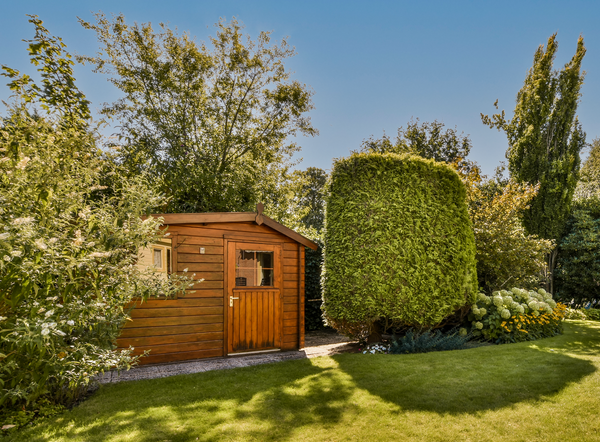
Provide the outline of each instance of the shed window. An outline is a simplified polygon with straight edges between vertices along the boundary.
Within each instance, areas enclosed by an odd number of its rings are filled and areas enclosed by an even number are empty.
[[[236,263],[235,286],[273,286],[274,276],[274,252],[270,251],[246,250],[236,250]]]

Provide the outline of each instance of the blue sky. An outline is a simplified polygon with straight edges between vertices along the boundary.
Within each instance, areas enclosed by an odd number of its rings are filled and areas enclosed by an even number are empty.
[[[213,26],[221,17],[228,19],[235,16],[245,24],[247,32],[254,37],[262,30],[271,30],[276,39],[286,36],[299,53],[287,63],[295,78],[313,88],[315,109],[311,113],[312,122],[321,134],[313,138],[300,137],[302,168],[312,166],[330,169],[333,158],[346,156],[369,136],[393,135],[412,118],[428,121],[438,120],[470,135],[474,147],[470,157],[481,165],[484,173],[491,174],[505,155],[506,136],[481,124],[480,113],[494,113],[493,102],[498,98],[500,108],[512,113],[515,98],[532,63],[534,51],[554,33],[558,31],[559,50],[554,67],[560,67],[573,56],[578,36],[583,34],[588,52],[582,65],[587,72],[578,114],[590,141],[599,136],[598,109],[600,102],[600,1],[513,1],[493,2],[471,1],[262,1],[45,1],[19,1],[3,0],[0,18],[0,63],[31,74],[24,39],[32,38],[33,31],[24,14],[38,14],[53,34],[62,37],[72,53],[91,55],[98,47],[94,34],[77,24],[77,15],[90,21],[93,11],[123,13],[129,22],[166,22],[205,41],[216,32]],[[103,78],[86,67],[78,67],[76,71],[79,86],[97,108],[103,102],[118,99],[118,92]],[[10,94],[7,87],[1,87],[0,99],[6,100]]]

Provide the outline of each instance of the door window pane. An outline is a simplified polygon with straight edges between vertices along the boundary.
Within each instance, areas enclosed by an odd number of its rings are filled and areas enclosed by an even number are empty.
[[[235,286],[273,286],[274,282],[274,252],[270,251],[246,250],[236,250],[236,263]]]

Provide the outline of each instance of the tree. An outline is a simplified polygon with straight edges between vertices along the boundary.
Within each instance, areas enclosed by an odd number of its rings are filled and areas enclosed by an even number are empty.
[[[556,269],[556,288],[559,299],[566,303],[574,302],[575,306],[581,306],[589,303],[598,304],[600,300],[600,262],[598,258],[600,254],[600,198],[593,196],[575,202],[565,229],[565,233],[558,246],[559,250]]]
[[[262,31],[255,42],[242,34],[242,26],[235,20],[218,22],[216,37],[211,38],[212,50],[196,42],[187,34],[180,35],[161,23],[157,32],[148,24],[126,25],[124,15],[117,16],[111,21],[98,12],[95,25],[79,19],[84,28],[95,31],[102,48],[96,57],[80,57],[94,65],[95,71],[110,75],[110,80],[123,94],[123,98],[103,108],[103,113],[119,121],[121,142],[119,159],[133,175],[145,170],[156,178],[161,188],[171,199],[165,210],[173,212],[234,211],[254,210],[256,203],[281,190],[279,185],[289,170],[291,154],[301,149],[288,138],[298,134],[313,135],[317,133],[306,114],[312,109],[311,92],[304,84],[291,80],[283,61],[296,53],[284,38],[279,44],[270,44],[270,34]]]
[[[592,141],[590,153],[582,167],[580,173],[580,179],[577,185],[574,195],[575,200],[587,199],[595,196],[600,198],[600,138],[597,138]]]
[[[304,183],[301,189],[300,205],[308,210],[308,213],[300,220],[307,228],[313,228],[319,232],[324,228],[326,185],[328,174],[322,169],[314,167],[310,167],[303,171],[297,173],[304,179]]]
[[[504,112],[491,116],[481,115],[484,124],[505,132],[509,146],[507,154],[511,176],[519,183],[540,184],[539,192],[523,215],[523,221],[528,232],[546,239],[560,239],[567,217],[578,177],[581,150],[585,145],[585,135],[576,116],[584,74],[581,70],[581,64],[586,51],[582,36],[578,41],[575,56],[559,71],[553,71],[553,63],[558,46],[555,33],[548,40],[546,48],[542,45],[536,51],[532,67],[527,74],[524,85],[518,93],[513,118],[506,120]]]
[[[408,123],[406,129],[400,127],[394,143],[386,134],[380,139],[371,138],[362,142],[361,151],[377,153],[395,153],[400,154],[407,153],[442,162],[453,163],[460,169],[468,173],[472,168],[474,164],[466,159],[471,149],[472,145],[468,135],[459,134],[456,129],[449,128],[444,130],[445,125],[437,120],[431,123],[427,122],[419,123],[419,119]]]
[[[76,86],[70,58],[61,39],[51,36],[36,16],[30,17],[37,33],[29,45],[30,57],[42,75],[42,86],[13,69],[3,66],[4,74],[12,80],[9,85],[15,93],[16,102],[0,124],[0,414],[10,420],[11,410],[33,414],[46,404],[68,404],[78,399],[98,372],[114,368],[127,368],[137,360],[128,351],[114,352],[114,342],[128,316],[125,306],[134,296],[144,299],[157,293],[169,295],[188,286],[185,278],[162,279],[151,272],[144,272],[135,266],[139,250],[162,235],[159,219],[141,219],[154,206],[162,204],[164,198],[150,187],[144,175],[127,180],[96,145],[98,134],[90,129],[89,103]],[[35,112],[40,108],[46,111],[42,117]]]
[[[555,247],[553,241],[541,239],[534,235],[528,235],[522,225],[521,216],[537,193],[539,187],[517,183],[512,180],[505,182],[495,179],[482,182],[477,174],[463,175],[463,181],[467,188],[467,199],[469,206],[469,212],[475,236],[478,286],[488,293],[498,290],[512,287],[535,288],[544,280],[547,267],[545,262],[547,254]]]

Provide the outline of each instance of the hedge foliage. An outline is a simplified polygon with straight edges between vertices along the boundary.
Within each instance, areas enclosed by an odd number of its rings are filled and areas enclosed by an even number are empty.
[[[409,155],[357,153],[334,162],[327,204],[323,285],[324,315],[330,325],[350,335],[364,337],[376,320],[384,318],[389,325],[433,326],[466,304],[472,304],[477,294],[474,238],[465,200],[465,188],[457,173],[449,165]]]
[[[565,228],[565,234],[559,243],[557,265],[555,271],[555,279],[557,298],[566,303],[571,303],[575,306],[585,305],[589,302],[596,303],[600,302],[600,261],[598,257],[600,253],[600,200],[597,196],[575,202]]]

